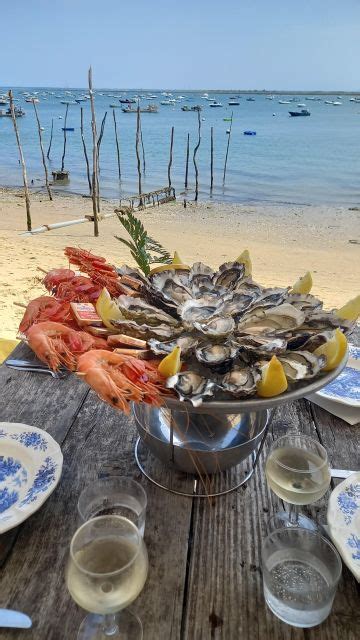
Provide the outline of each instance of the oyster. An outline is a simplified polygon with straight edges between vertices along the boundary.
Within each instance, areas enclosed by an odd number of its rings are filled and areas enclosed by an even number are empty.
[[[289,381],[292,382],[303,379],[308,379],[313,377],[319,373],[321,369],[325,364],[326,360],[325,356],[317,356],[314,354],[307,351],[292,351],[279,356],[279,359],[283,366],[285,374]]]
[[[289,294],[286,299],[286,302],[291,304],[297,308],[305,312],[306,313],[311,312],[316,309],[316,310],[320,310],[323,306],[323,302],[321,300],[310,294]]]
[[[254,295],[238,291],[230,295],[222,307],[222,313],[224,313],[235,316],[237,318],[244,314],[254,301]]]
[[[201,298],[189,300],[182,305],[179,310],[181,318],[186,323],[192,324],[196,321],[205,321],[213,316],[217,312],[218,308],[218,301],[211,298],[205,297]]]
[[[117,301],[118,305],[125,318],[131,319],[150,325],[155,326],[161,324],[167,324],[171,326],[178,326],[179,324],[177,320],[164,311],[149,304],[140,298],[134,298],[130,296],[121,295]]]
[[[265,309],[266,308],[276,307],[284,302],[286,298],[288,293],[288,289],[278,288],[269,288],[261,290],[259,295],[255,299],[253,303],[250,308],[250,310],[261,308]]]
[[[287,344],[289,350],[296,350],[300,349],[306,351],[312,352],[320,346],[324,344],[330,340],[333,336],[333,331],[326,331],[316,334],[304,333],[289,339]]]
[[[208,321],[203,323],[198,322],[194,322],[194,326],[196,329],[210,338],[223,338],[231,334],[234,330],[235,326],[235,322],[231,316],[215,316]]]
[[[201,296],[211,291],[213,291],[214,287],[213,282],[214,271],[209,267],[201,262],[197,262],[191,267],[189,274],[189,285],[194,296],[196,297]]]
[[[193,371],[184,371],[167,379],[166,384],[167,388],[174,389],[178,394],[181,401],[186,400],[190,400],[194,407],[202,405],[203,398],[213,396],[216,386],[214,382]]]
[[[242,332],[255,334],[258,333],[268,332],[268,330],[286,331],[288,329],[295,329],[303,324],[305,317],[304,313],[298,309],[287,303],[283,303],[276,307],[251,309],[244,315],[237,326],[237,332],[240,333]]]
[[[233,345],[219,344],[214,344],[210,343],[196,349],[195,353],[198,361],[208,367],[212,370],[220,373],[224,373],[230,368],[238,350]]]
[[[243,280],[245,273],[245,265],[242,263],[232,262],[228,262],[220,266],[218,272],[215,273],[213,277],[213,283],[215,287],[221,287],[227,290],[231,290],[235,288]]]
[[[244,349],[246,351],[250,351],[262,354],[277,354],[285,352],[287,348],[287,340],[284,338],[271,335],[260,334],[255,336],[247,335],[249,336],[243,336],[237,339],[236,343],[240,349]]]
[[[156,355],[165,355],[172,352],[176,346],[180,346],[182,355],[187,355],[193,349],[197,346],[198,340],[192,336],[181,335],[175,339],[169,342],[165,342],[152,338],[148,340],[148,345],[152,352]]]
[[[159,340],[169,340],[181,332],[182,332],[182,328],[176,327],[172,327],[168,325],[162,324],[155,326],[149,326],[145,324],[138,324],[137,322],[129,320],[113,320],[112,324],[119,332],[132,337],[147,340],[151,338],[156,338]]]
[[[352,331],[356,323],[351,321],[340,319],[334,312],[321,310],[315,310],[314,312],[307,316],[302,328],[309,331],[318,333],[324,330],[334,329],[339,327],[346,334]]]
[[[261,377],[259,369],[247,367],[235,367],[234,369],[225,375],[222,379],[220,386],[224,391],[228,392],[237,397],[244,397],[256,394],[256,383]]]
[[[161,292],[164,297],[173,304],[179,305],[192,298],[191,290],[183,284],[180,278],[177,278],[176,271],[174,276],[167,271],[156,274],[152,277],[152,287]]]

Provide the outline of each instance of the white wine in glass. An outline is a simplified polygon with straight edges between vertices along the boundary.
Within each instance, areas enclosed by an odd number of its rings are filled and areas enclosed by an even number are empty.
[[[108,637],[125,640],[142,639],[142,626],[140,620],[129,612],[122,611],[138,597],[145,583],[148,571],[148,563],[147,552],[142,537],[134,524],[127,519],[119,516],[100,516],[85,523],[75,534],[71,543],[69,561],[66,574],[67,586],[72,597],[78,605],[92,613],[83,620],[78,636],[79,640],[99,640]]]
[[[306,436],[290,435],[279,438],[274,442],[267,460],[265,470],[268,483],[271,488],[278,497],[290,504],[289,514],[283,513],[278,514],[274,517],[272,529],[281,526],[300,526],[313,529],[318,528],[310,519],[302,515],[298,516],[294,505],[307,505],[317,501],[325,494],[330,484],[331,476],[326,451],[319,443]]]

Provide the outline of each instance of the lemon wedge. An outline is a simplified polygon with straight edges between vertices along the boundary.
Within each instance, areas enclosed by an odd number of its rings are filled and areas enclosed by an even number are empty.
[[[117,306],[115,302],[111,297],[107,289],[103,288],[101,293],[96,302],[95,308],[102,321],[107,328],[114,329],[114,326],[111,321],[123,319],[123,316],[120,310]]]
[[[336,368],[340,364],[344,357],[346,353],[347,349],[347,339],[343,332],[338,328],[337,328],[334,333],[333,337],[328,341],[324,344],[317,348],[313,353],[318,356],[324,355],[326,358],[326,363],[322,370],[325,371],[330,371]]]
[[[262,375],[261,379],[257,384],[257,392],[260,397],[269,398],[280,394],[287,390],[288,384],[286,376],[282,365],[275,355],[273,356],[269,363],[268,363],[262,367]]]
[[[180,257],[177,251],[175,251],[174,254],[172,261],[172,264],[183,264],[183,260]]]
[[[249,252],[246,248],[238,257],[235,262],[242,263],[245,265],[245,275],[246,277],[251,275],[252,273],[252,264]]]
[[[360,294],[354,298],[350,300],[342,307],[335,312],[338,317],[348,320],[352,321],[356,321],[360,314]]]
[[[161,361],[158,366],[158,371],[163,377],[167,378],[176,374],[180,371],[182,364],[180,359],[181,349],[179,346],[176,346],[171,353],[164,357]]]
[[[309,294],[311,290],[313,283],[311,272],[307,271],[306,274],[298,279],[289,293],[304,294]]]

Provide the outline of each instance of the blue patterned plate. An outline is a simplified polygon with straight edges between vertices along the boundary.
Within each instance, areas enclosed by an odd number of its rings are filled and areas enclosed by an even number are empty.
[[[17,423],[0,423],[0,534],[18,525],[36,511],[42,505],[58,484],[61,474],[63,459],[60,447],[48,433],[38,428]]]
[[[360,349],[349,344],[349,357],[347,365],[339,375],[330,383],[317,392],[319,396],[344,404],[354,407],[360,407]]]
[[[327,517],[329,532],[332,539],[347,566],[360,583],[360,472],[356,472],[338,485],[331,493],[328,505]]]

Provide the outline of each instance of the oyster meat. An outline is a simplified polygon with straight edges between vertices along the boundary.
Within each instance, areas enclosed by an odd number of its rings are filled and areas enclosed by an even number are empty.
[[[166,384],[167,388],[174,389],[177,393],[181,401],[188,400],[196,407],[202,404],[204,398],[206,397],[213,396],[216,386],[214,382],[201,375],[198,373],[191,371],[184,371],[186,372],[181,372],[167,379]]]
[[[238,349],[230,344],[217,344],[209,343],[197,348],[195,352],[196,357],[199,362],[215,372],[224,373],[232,366],[232,363],[237,354]]]
[[[199,331],[210,338],[215,340],[218,339],[223,338],[229,335],[234,331],[235,325],[234,319],[230,316],[216,316],[205,322],[202,323],[198,322],[194,322],[194,327]]]
[[[162,324],[167,324],[175,327],[179,325],[179,322],[166,312],[156,307],[149,304],[140,298],[134,298],[130,296],[121,295],[117,300],[118,306],[123,314],[124,317],[134,321],[154,326]]]
[[[152,278],[152,287],[161,292],[164,297],[173,304],[180,305],[193,297],[189,288],[183,284],[180,278],[175,275],[170,274],[166,271],[154,275]]]
[[[256,368],[244,367],[235,367],[223,377],[220,385],[222,389],[236,397],[244,397],[254,395],[256,392],[256,382],[261,378],[260,370]]]
[[[314,354],[307,351],[291,351],[279,356],[279,360],[283,366],[286,377],[290,382],[294,382],[298,380],[312,378],[317,375],[325,364],[326,360],[325,356],[317,356]]]
[[[148,345],[152,352],[156,355],[165,355],[172,352],[175,347],[179,346],[181,350],[181,354],[185,356],[189,354],[197,345],[198,341],[195,337],[188,335],[181,335],[175,339],[168,342],[165,342],[152,338],[148,340]]]
[[[250,309],[241,319],[237,326],[237,333],[243,332],[256,334],[257,333],[268,332],[268,330],[276,330],[280,332],[299,327],[303,324],[305,317],[304,313],[286,302],[275,307]]]
[[[213,277],[213,285],[216,287],[220,287],[226,290],[231,290],[235,288],[243,280],[245,273],[245,265],[242,263],[232,262],[228,262],[220,266],[218,272],[215,273]]]
[[[205,321],[213,316],[218,311],[218,301],[212,298],[204,297],[202,298],[187,300],[179,309],[180,315],[184,323],[187,323],[191,325],[197,321]]]

